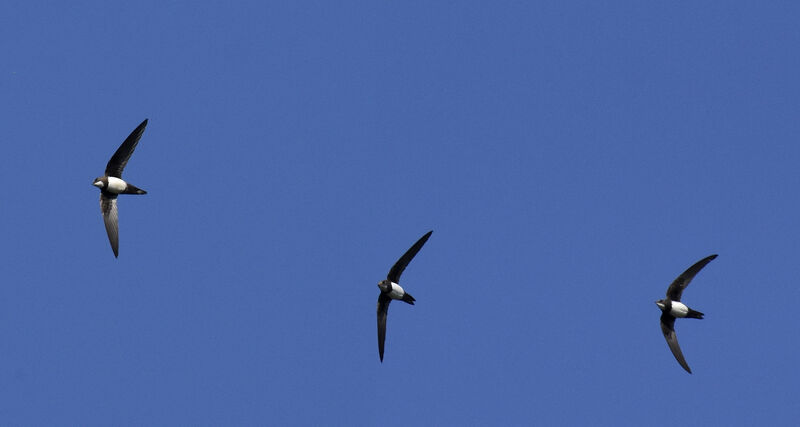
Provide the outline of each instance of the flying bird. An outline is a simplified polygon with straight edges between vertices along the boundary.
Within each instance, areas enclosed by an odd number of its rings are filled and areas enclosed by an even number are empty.
[[[118,224],[117,195],[122,194],[147,194],[145,190],[140,189],[122,179],[122,172],[135,149],[149,120],[145,119],[123,142],[108,162],[105,171],[105,175],[94,180],[93,185],[99,188],[101,192],[100,199],[100,205],[106,230],[114,255],[118,258]]]
[[[406,252],[394,265],[390,270],[386,279],[379,281],[378,286],[381,292],[378,299],[377,306],[378,339],[379,355],[382,363],[384,352],[384,345],[386,333],[386,326],[389,304],[393,299],[400,300],[409,304],[414,305],[415,299],[402,288],[399,284],[400,277],[404,270],[426,242],[431,235],[433,231],[430,231],[423,236],[410,248]]]
[[[675,279],[669,287],[666,293],[667,298],[656,301],[656,305],[662,310],[662,314],[660,318],[660,324],[662,332],[675,358],[684,369],[691,374],[692,372],[685,359],[680,348],[674,328],[675,318],[690,318],[703,319],[704,314],[698,311],[691,309],[680,301],[683,290],[687,287],[696,274],[711,261],[717,257],[717,254],[713,254],[697,262]]]

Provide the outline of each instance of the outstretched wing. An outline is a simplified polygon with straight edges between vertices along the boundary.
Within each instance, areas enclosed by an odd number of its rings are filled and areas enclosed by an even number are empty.
[[[395,283],[399,283],[400,275],[426,242],[433,232],[431,230],[423,236],[410,248],[406,252],[393,266],[387,276],[387,279]]]
[[[107,176],[111,176],[121,178],[123,170],[136,147],[143,133],[148,122],[146,118],[126,139],[120,146],[109,161],[106,168],[105,173]]]
[[[117,196],[112,194],[108,194],[101,192],[100,201],[100,205],[107,234],[115,257],[118,257],[118,223],[117,200]]]
[[[384,352],[384,347],[386,332],[386,325],[388,313],[388,308],[391,301],[390,297],[383,293],[381,293],[378,298],[377,309],[378,336],[379,356],[382,363]]]
[[[691,370],[688,365],[683,355],[678,342],[674,327],[675,318],[667,313],[663,313],[660,319],[660,323],[663,334],[675,358],[684,369],[691,374]]]
[[[681,296],[683,291],[688,285],[696,274],[711,261],[717,257],[717,254],[713,254],[697,262],[675,279],[669,287],[666,294],[667,298],[673,301],[680,301]]]

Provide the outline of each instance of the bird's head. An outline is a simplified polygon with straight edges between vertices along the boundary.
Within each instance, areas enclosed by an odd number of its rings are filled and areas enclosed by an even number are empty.
[[[97,177],[99,178],[95,178],[92,185],[102,189],[105,187],[105,183],[101,177]]]
[[[391,289],[391,282],[386,279],[379,281],[377,286],[379,287],[382,292],[389,292]]]
[[[655,302],[655,303],[662,311],[665,310],[666,307],[665,300],[663,299]]]

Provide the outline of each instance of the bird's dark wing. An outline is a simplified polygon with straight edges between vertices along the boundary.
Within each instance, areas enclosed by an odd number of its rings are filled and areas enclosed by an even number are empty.
[[[393,266],[387,276],[387,279],[395,283],[399,283],[400,276],[406,267],[419,251],[431,235],[433,231],[430,231],[423,236],[410,248],[406,252]]]
[[[143,133],[148,122],[146,118],[126,139],[120,146],[109,161],[106,167],[105,173],[107,176],[111,176],[121,178],[123,170],[136,147]]]
[[[117,200],[117,196],[114,194],[101,192],[100,201],[100,205],[107,234],[115,257],[118,257],[118,223]]]
[[[381,293],[378,298],[377,309],[378,336],[379,356],[382,363],[384,352],[384,347],[386,332],[386,326],[388,313],[388,309],[391,299],[388,295]]]
[[[696,274],[711,261],[717,257],[717,254],[713,254],[697,262],[675,279],[669,287],[666,293],[667,298],[673,301],[680,301],[681,296],[683,291],[688,285]]]
[[[684,357],[680,348],[674,328],[675,317],[672,316],[666,313],[662,313],[660,321],[662,332],[675,358],[684,369],[691,374],[691,370],[688,365]]]

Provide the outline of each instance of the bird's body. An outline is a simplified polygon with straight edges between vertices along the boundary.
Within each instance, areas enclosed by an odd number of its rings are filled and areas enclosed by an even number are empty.
[[[689,307],[682,303],[678,301],[672,301],[668,300],[664,303],[665,307],[661,310],[676,318],[694,318],[703,319],[704,314],[689,308]]]
[[[146,194],[146,191],[139,189],[119,178],[111,176],[102,177],[97,179],[104,184],[102,188],[105,192],[117,195],[120,194]]]
[[[414,306],[415,299],[409,294],[398,284],[401,274],[409,263],[419,251],[433,232],[429,231],[416,242],[394,265],[387,276],[387,279],[382,280],[377,284],[381,292],[378,299],[377,308],[378,333],[379,355],[382,363],[384,352],[384,347],[386,331],[386,324],[388,313],[388,307],[392,300],[400,300]]]
[[[100,205],[108,238],[115,256],[118,257],[118,223],[117,198],[118,194],[146,194],[147,192],[127,182],[122,179],[122,172],[140,139],[149,120],[145,119],[126,139],[117,150],[107,164],[104,176],[95,179],[92,184],[101,190]]]
[[[703,313],[690,308],[680,301],[683,291],[688,285],[696,274],[712,260],[716,258],[716,254],[707,257],[699,261],[693,265],[672,282],[668,289],[666,294],[667,298],[662,299],[655,302],[662,312],[660,319],[660,323],[663,334],[674,356],[679,363],[687,372],[692,373],[681,351],[674,328],[674,323],[676,318],[690,318],[703,319],[704,315]]]
[[[409,304],[413,305],[415,299],[408,294],[399,284],[392,282],[388,280],[384,280],[378,283],[382,293],[386,295],[390,298],[396,300],[402,300],[409,303]]]

